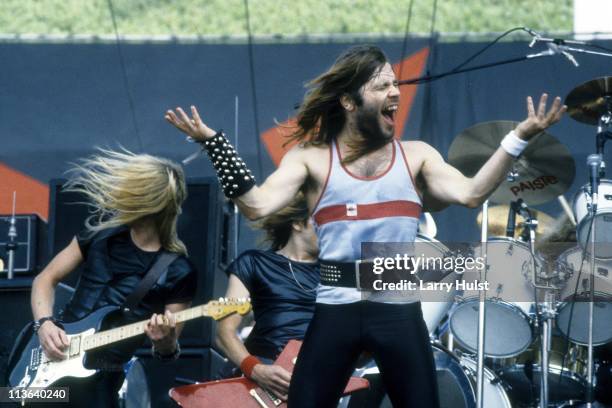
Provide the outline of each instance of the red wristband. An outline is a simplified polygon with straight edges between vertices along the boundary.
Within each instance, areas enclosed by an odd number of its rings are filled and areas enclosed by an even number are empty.
[[[255,365],[260,364],[262,364],[260,360],[256,357],[252,355],[248,355],[248,356],[244,358],[240,365],[240,368],[243,373],[247,378],[251,378],[252,371]]]

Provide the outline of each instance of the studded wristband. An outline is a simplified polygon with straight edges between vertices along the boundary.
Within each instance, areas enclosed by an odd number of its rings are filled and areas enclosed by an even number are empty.
[[[214,167],[217,172],[217,176],[225,195],[229,198],[235,198],[240,196],[249,191],[255,184],[255,179],[244,162],[239,156],[222,131],[218,131],[216,135],[211,138],[206,140],[203,144]]]

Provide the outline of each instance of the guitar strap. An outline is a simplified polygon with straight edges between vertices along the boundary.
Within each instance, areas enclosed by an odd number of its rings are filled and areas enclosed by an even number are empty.
[[[165,251],[160,254],[155,262],[133,292],[127,297],[122,306],[123,312],[128,312],[137,306],[138,304],[162,274],[178,256],[178,254]]]

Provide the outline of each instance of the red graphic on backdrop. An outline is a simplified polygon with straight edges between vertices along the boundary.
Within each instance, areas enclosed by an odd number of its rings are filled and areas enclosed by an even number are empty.
[[[274,164],[278,166],[283,156],[297,142],[291,142],[284,146],[287,140],[286,137],[290,135],[294,130],[296,125],[295,118],[291,118],[286,121],[273,128],[266,130],[261,137]],[[398,80],[408,79],[420,76],[424,70],[429,52],[429,48],[427,47],[420,50],[406,58],[401,63],[401,77],[399,76],[400,68],[400,63],[393,64],[393,68],[398,76]],[[400,103],[399,108],[396,114],[396,138],[401,138],[405,124],[409,116],[417,89],[417,85],[405,85],[400,88]]]
[[[0,185],[0,214],[11,214],[12,210],[12,202],[13,192],[16,191],[16,213],[21,214],[38,214],[42,219],[47,220],[48,214],[49,189],[47,185],[0,162],[0,179],[2,182]]]

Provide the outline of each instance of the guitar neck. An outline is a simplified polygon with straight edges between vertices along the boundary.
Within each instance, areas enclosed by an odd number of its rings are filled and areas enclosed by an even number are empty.
[[[82,350],[87,351],[101,347],[126,339],[140,335],[144,333],[147,324],[149,320],[142,321],[119,327],[98,332],[83,339]],[[207,304],[197,306],[174,313],[177,323],[181,323],[190,320],[205,316],[210,316]]]

